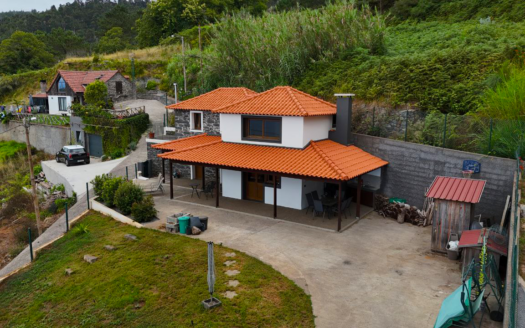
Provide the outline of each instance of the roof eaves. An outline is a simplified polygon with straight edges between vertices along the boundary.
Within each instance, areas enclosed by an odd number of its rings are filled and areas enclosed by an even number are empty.
[[[158,153],[157,157],[161,157],[168,156],[171,154],[181,153],[192,150],[205,147],[219,143],[223,143],[222,139],[215,141],[203,144],[197,145],[179,150],[175,150],[170,152],[159,154]]]

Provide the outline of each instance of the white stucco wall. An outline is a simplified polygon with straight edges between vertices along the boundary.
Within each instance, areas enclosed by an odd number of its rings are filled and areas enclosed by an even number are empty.
[[[242,115],[230,114],[220,114],[220,129],[223,141],[228,142],[262,145],[277,146],[293,148],[303,148],[305,144],[303,142],[303,129],[304,117],[282,117],[282,143],[263,142],[242,140]]]
[[[73,98],[69,96],[48,96],[49,108],[49,114],[52,115],[60,115],[65,114],[70,115],[70,108],[72,104],[72,100]],[[61,97],[65,97],[68,110],[66,111],[59,111],[59,103],[58,98]]]
[[[282,177],[281,180],[281,188],[277,189],[277,205],[280,206],[297,209],[303,209],[302,198],[302,180]],[[273,204],[273,187],[265,187],[265,198],[264,200],[266,204]]]
[[[242,199],[242,172],[222,169],[221,177],[222,185],[222,197],[228,197],[238,199]]]
[[[303,139],[303,147],[307,145],[310,141],[323,140],[328,138],[329,131],[332,126],[332,116],[328,115],[329,116],[318,116],[306,117],[304,118]]]

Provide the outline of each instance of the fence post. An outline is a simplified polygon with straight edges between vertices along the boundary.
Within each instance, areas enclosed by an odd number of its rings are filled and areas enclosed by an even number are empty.
[[[69,226],[68,211],[68,204],[66,200],[65,205],[65,211],[66,227],[66,232],[70,231],[69,230]]]
[[[408,113],[409,113],[407,109],[406,111],[405,127],[405,130],[404,141],[407,142],[407,138],[408,122]]]
[[[446,138],[447,122],[447,115],[449,114],[445,114],[444,121],[443,139],[443,143],[442,147],[445,148],[446,142]]]
[[[128,166],[125,167],[126,171],[126,180],[129,180],[128,173]]]
[[[89,200],[90,200],[89,193],[89,185],[90,184],[86,183],[86,187],[87,201],[87,208],[89,211],[90,207]]]
[[[29,240],[30,256],[31,262],[33,262],[34,258],[33,251],[32,240],[31,229],[29,226],[28,231]]]
[[[491,143],[493,128],[493,120],[491,117],[490,122],[490,130],[489,135],[488,148],[489,154],[491,151]]]

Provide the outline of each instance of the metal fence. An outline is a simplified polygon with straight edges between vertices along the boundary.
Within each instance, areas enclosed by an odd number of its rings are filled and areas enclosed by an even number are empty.
[[[521,196],[520,191],[521,169],[521,161],[518,157],[512,199],[512,205],[511,218],[509,224],[509,236],[508,259],[507,267],[506,290],[504,327],[512,328],[517,327],[519,282],[519,263],[520,241],[520,200]]]
[[[444,114],[440,112],[423,112],[416,110],[393,110],[381,108],[375,108],[371,110],[364,108],[355,108],[353,115],[353,132],[376,136],[446,148],[510,158],[514,158],[515,150],[519,148],[525,151],[525,140],[522,136],[525,129],[525,121],[516,121],[498,120],[486,117],[480,117],[476,115],[466,115]]]

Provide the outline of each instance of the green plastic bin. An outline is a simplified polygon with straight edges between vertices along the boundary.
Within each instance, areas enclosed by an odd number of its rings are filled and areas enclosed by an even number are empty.
[[[399,198],[395,198],[393,197],[389,199],[389,203],[393,203],[395,202],[404,204],[406,203],[406,199]]]
[[[182,234],[186,234],[186,231],[189,224],[190,218],[191,217],[185,216],[183,217],[179,217],[178,220],[179,228],[179,232]]]

